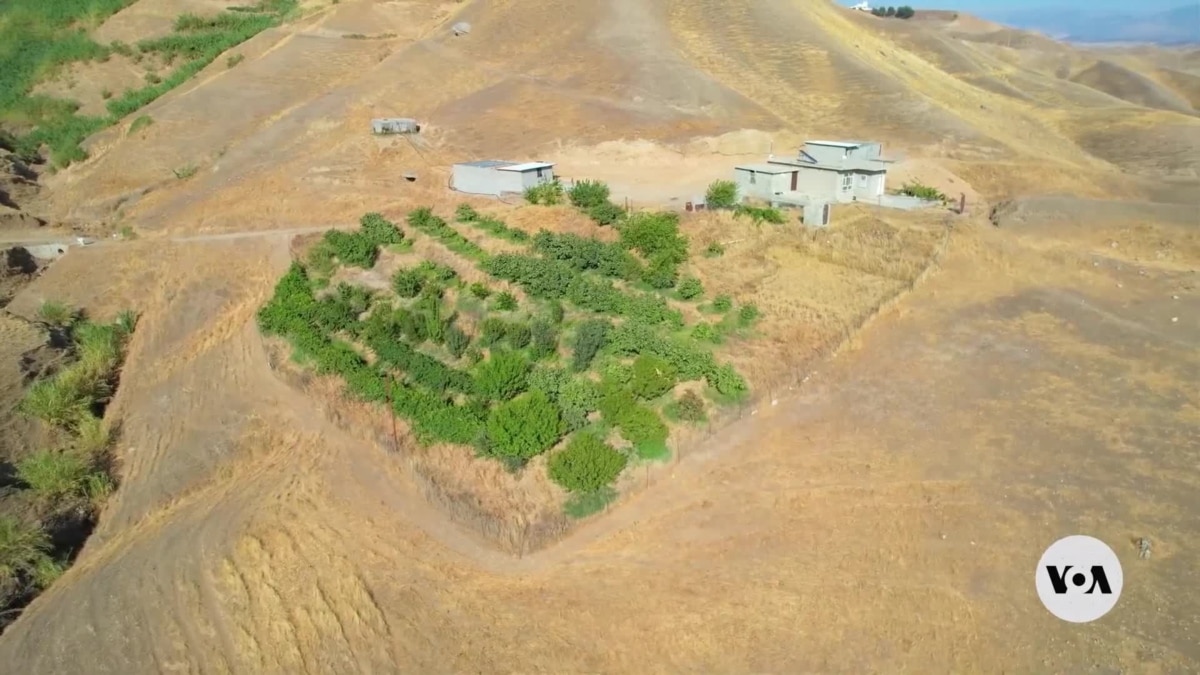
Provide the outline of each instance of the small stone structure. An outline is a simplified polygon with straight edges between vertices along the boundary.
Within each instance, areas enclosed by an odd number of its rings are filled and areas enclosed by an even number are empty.
[[[378,135],[385,134],[404,134],[419,133],[421,128],[419,124],[415,119],[409,118],[378,118],[372,120],[372,129],[373,133]]]

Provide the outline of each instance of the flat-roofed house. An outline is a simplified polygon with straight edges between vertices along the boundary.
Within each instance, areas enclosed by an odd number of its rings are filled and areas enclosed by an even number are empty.
[[[888,165],[892,162],[881,157],[882,143],[863,141],[807,141],[794,158],[770,158],[766,163],[735,166],[735,178],[741,196],[759,198],[775,202],[792,204],[846,202],[857,200],[877,201],[883,196]]]
[[[505,193],[523,193],[526,189],[554,180],[553,163],[534,161],[521,163],[501,160],[478,160],[452,165],[451,189],[465,193],[498,196]]]

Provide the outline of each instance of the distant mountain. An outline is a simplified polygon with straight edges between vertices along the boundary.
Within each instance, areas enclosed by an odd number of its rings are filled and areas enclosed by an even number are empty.
[[[990,17],[1018,28],[1038,31],[1056,39],[1079,43],[1130,42],[1150,43],[1162,45],[1200,44],[1200,2],[1165,11],[1108,13],[1083,9],[1054,9],[1001,11]]]

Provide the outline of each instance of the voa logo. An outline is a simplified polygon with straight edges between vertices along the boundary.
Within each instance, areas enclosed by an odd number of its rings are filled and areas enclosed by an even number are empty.
[[[1039,561],[1036,573],[1036,590],[1044,606],[1059,619],[1075,623],[1086,623],[1098,619],[1109,612],[1118,601],[1123,585],[1123,573],[1119,560],[1113,550],[1102,541],[1086,535],[1072,535],[1054,542],[1044,553]]]

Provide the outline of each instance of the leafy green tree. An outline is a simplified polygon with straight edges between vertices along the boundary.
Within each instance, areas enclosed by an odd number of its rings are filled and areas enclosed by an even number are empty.
[[[909,19],[915,16],[915,10],[909,6],[901,6],[896,9],[895,14],[896,18],[903,19]]]
[[[503,351],[493,353],[488,359],[476,366],[476,388],[479,393],[493,400],[507,400],[524,391],[527,385],[527,379],[531,364],[520,352]]]
[[[572,365],[572,369],[576,372],[581,372],[587,369],[596,355],[606,344],[611,324],[605,320],[597,319],[591,319],[583,323],[580,327],[576,337]]]
[[[586,210],[609,201],[610,192],[608,187],[605,183],[598,181],[583,180],[574,184],[567,194],[572,205]]]
[[[693,277],[689,277],[682,280],[678,285],[677,290],[679,297],[685,300],[691,300],[703,295],[703,286],[699,279]]]
[[[634,360],[632,378],[630,385],[631,391],[637,396],[647,400],[657,398],[674,387],[678,373],[676,368],[664,359],[651,355],[643,355]]]
[[[553,446],[563,434],[563,425],[558,408],[552,403],[544,392],[534,390],[497,406],[489,414],[486,426],[490,452],[497,457],[516,464],[522,464]]]
[[[625,467],[627,461],[625,456],[615,450],[593,434],[584,432],[574,436],[563,451],[557,453],[550,460],[548,469],[550,477],[568,491],[580,493],[591,493],[609,484],[617,478]]]
[[[530,203],[551,206],[563,203],[564,190],[562,183],[557,179],[532,187],[526,189],[524,193],[525,199]]]
[[[716,180],[709,184],[706,194],[706,203],[709,208],[732,208],[738,203],[738,189],[735,182],[727,180]]]
[[[639,251],[648,259],[658,257],[675,262],[684,262],[687,258],[687,239],[680,234],[678,224],[679,218],[678,214],[669,212],[655,212],[653,213],[639,213],[629,217],[620,230],[622,246]]]

